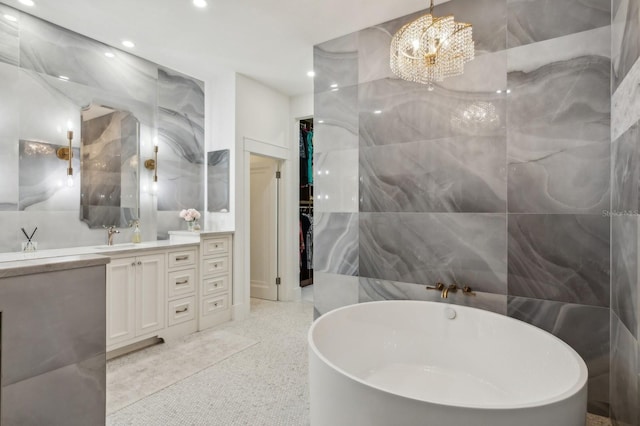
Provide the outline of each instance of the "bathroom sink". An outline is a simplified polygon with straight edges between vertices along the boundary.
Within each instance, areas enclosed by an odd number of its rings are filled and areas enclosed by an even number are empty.
[[[131,243],[124,243],[120,244],[116,244],[109,246],[110,245],[105,245],[95,246],[95,248],[100,250],[117,249],[122,249],[131,248],[135,246],[137,244]]]

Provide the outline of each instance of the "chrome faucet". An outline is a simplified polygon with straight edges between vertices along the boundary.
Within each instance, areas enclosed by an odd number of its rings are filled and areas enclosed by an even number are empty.
[[[118,233],[120,233],[120,231],[116,229],[115,225],[114,225],[107,228],[107,244],[108,246],[112,246],[113,244],[114,235]]]

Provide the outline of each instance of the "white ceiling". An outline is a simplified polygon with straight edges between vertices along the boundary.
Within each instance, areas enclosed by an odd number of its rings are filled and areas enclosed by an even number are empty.
[[[204,80],[220,66],[230,68],[264,83],[288,95],[296,95],[312,92],[312,81],[306,74],[313,66],[313,45],[429,7],[427,0],[209,0],[207,9],[196,9],[190,0],[35,0],[35,7],[27,7],[14,0],[1,0],[9,5],[120,49],[122,39],[131,39],[137,44],[132,53]]]

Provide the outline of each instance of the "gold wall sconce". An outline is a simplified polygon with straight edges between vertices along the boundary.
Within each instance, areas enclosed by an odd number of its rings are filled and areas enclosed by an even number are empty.
[[[145,160],[144,167],[149,170],[153,170],[154,172],[152,183],[152,192],[157,192],[158,172],[158,145],[154,145],[154,158]]]
[[[71,130],[67,130],[68,147],[61,147],[56,150],[56,155],[59,159],[68,161],[67,175],[67,179],[66,183],[68,187],[72,187],[74,183],[73,176],[73,169],[72,165],[73,153],[72,147],[73,131]]]

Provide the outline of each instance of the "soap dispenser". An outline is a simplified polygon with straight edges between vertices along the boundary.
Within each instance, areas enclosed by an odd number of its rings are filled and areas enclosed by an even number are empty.
[[[135,243],[141,243],[141,233],[139,227],[139,221],[135,221],[135,228],[132,235],[132,242]]]

